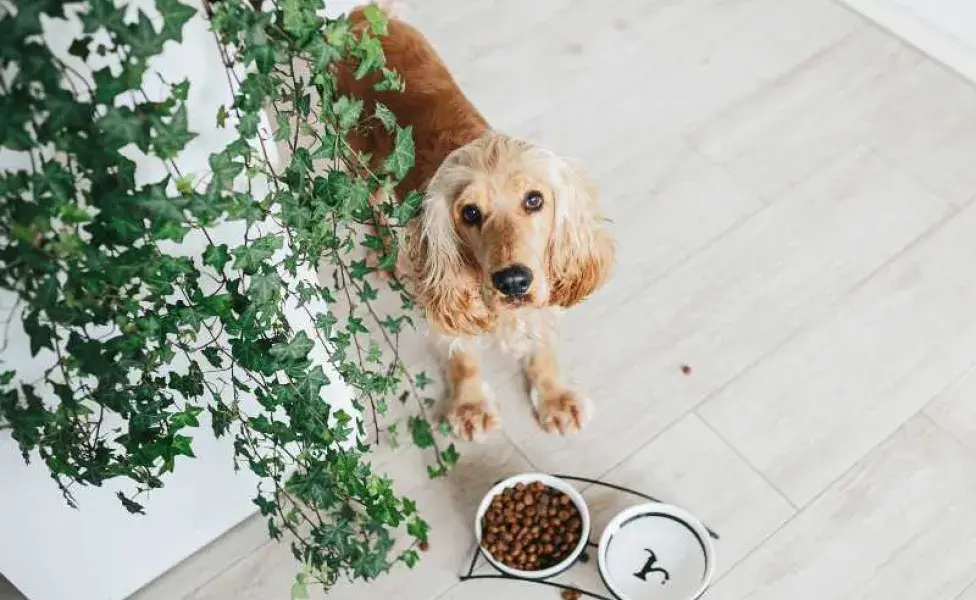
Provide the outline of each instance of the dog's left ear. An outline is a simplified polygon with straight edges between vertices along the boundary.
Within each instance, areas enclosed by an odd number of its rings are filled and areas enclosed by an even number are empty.
[[[550,286],[550,305],[568,308],[580,302],[601,286],[608,276],[615,260],[615,245],[606,227],[607,221],[600,210],[595,186],[581,167],[559,157],[552,157],[550,168],[555,196],[555,229],[548,248],[548,271]]]

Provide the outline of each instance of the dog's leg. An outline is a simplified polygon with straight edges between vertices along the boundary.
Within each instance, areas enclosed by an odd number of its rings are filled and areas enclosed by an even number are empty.
[[[487,387],[482,380],[477,363],[471,355],[461,350],[454,350],[448,358],[448,377],[450,385],[450,405],[448,411],[448,419],[456,435],[467,441],[480,441],[488,433],[496,428],[500,421],[497,409]]]
[[[566,388],[560,379],[558,363],[551,344],[551,340],[547,339],[525,358],[524,364],[526,375],[531,386],[530,395],[538,422],[545,431],[564,435],[577,433],[585,425],[592,413],[591,403],[585,398]]]

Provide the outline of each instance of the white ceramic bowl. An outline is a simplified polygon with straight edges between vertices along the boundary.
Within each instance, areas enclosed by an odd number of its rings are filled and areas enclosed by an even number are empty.
[[[658,503],[647,503],[628,508],[614,517],[603,532],[598,549],[598,567],[606,585],[619,600],[693,600],[699,598],[708,588],[715,573],[715,553],[712,539],[703,524],[687,511],[674,506]]]
[[[586,547],[589,538],[591,524],[588,509],[580,493],[566,481],[546,474],[536,473],[526,473],[507,478],[497,484],[485,495],[477,511],[475,522],[475,533],[480,547],[482,539],[482,520],[493,498],[503,492],[507,488],[520,483],[529,484],[537,481],[568,495],[575,505],[579,513],[582,523],[580,538],[576,546],[563,561],[546,569],[534,571],[525,571],[512,568],[495,559],[485,548],[481,548],[482,552],[492,564],[502,572],[518,577],[529,579],[545,579],[555,576],[570,567],[577,559]]]

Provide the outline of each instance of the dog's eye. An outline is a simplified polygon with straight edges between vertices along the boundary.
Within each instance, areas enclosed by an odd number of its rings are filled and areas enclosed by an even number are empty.
[[[481,212],[476,205],[467,205],[463,207],[461,215],[463,220],[470,225],[476,225],[480,223],[483,218]]]
[[[541,193],[533,190],[527,193],[523,200],[523,206],[528,210],[532,212],[537,211],[543,206],[543,197]]]

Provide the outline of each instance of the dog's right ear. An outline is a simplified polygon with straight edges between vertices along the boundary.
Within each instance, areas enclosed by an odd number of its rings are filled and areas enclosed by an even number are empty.
[[[478,270],[466,261],[454,223],[452,208],[456,197],[466,184],[466,170],[449,156],[439,168],[428,184],[420,215],[408,235],[408,250],[416,299],[425,311],[428,321],[443,334],[454,336],[478,336],[493,324],[496,317],[485,305],[482,297]]]

